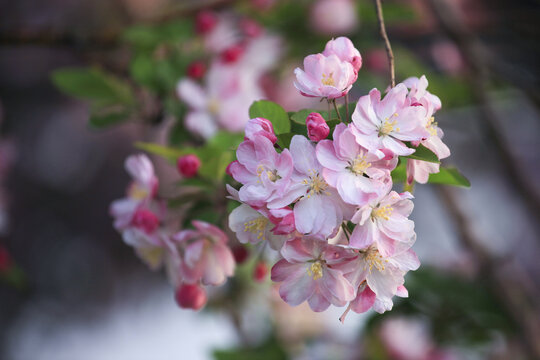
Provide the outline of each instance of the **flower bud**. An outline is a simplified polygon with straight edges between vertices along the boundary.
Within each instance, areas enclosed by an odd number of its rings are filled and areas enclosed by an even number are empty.
[[[236,246],[231,249],[236,263],[240,264],[244,263],[247,259],[249,255],[249,251],[248,250],[245,246],[239,245],[237,246]]]
[[[195,29],[198,34],[206,34],[213,30],[217,24],[218,20],[216,15],[210,11],[203,11],[197,14],[195,25]]]
[[[266,278],[268,274],[268,268],[267,264],[263,261],[259,261],[254,268],[253,277],[255,281],[260,283],[264,281]]]
[[[308,134],[308,136],[312,141],[317,142],[326,138],[329,134],[330,130],[325,120],[319,113],[314,112],[310,114],[306,119],[306,123]]]
[[[221,54],[221,59],[223,63],[227,63],[228,64],[236,62],[243,54],[244,52],[244,47],[238,44],[236,44],[231,46],[224,50]]]
[[[187,71],[186,72],[188,76],[194,79],[199,79],[201,78],[205,75],[206,71],[206,66],[204,62],[200,61],[194,61],[187,67]]]
[[[352,64],[355,71],[358,72],[359,70],[362,66],[362,60],[361,56],[354,56],[351,61],[351,65]]]
[[[133,226],[149,234],[153,233],[159,226],[160,222],[158,218],[154,213],[149,210],[145,209],[138,209],[134,214],[131,223]]]
[[[197,173],[201,165],[201,162],[197,156],[193,154],[182,156],[178,159],[177,165],[179,173],[183,176],[187,178],[194,177]]]
[[[256,135],[260,135],[265,137],[269,139],[272,143],[276,143],[277,139],[276,135],[275,135],[272,123],[268,120],[264,118],[253,118],[255,119],[250,119],[246,125],[245,132],[245,139],[252,139]]]
[[[0,245],[0,272],[4,272],[8,270],[11,267],[12,263],[11,257],[9,253],[6,248]]]
[[[242,19],[240,23],[240,26],[243,32],[247,37],[251,37],[252,38],[257,37],[262,33],[262,29],[260,25],[254,20],[250,19]]]
[[[206,304],[207,300],[207,296],[205,290],[200,286],[196,284],[182,284],[177,290],[175,294],[175,299],[178,305],[182,308],[187,308],[195,310],[199,310]]]

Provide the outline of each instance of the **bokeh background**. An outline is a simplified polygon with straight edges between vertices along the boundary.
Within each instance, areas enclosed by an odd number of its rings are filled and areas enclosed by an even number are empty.
[[[540,133],[540,35],[540,6],[537,0],[436,0],[384,1],[386,25],[394,48],[398,82],[409,76],[428,75],[430,90],[444,101],[437,118],[453,155],[445,163],[457,166],[473,183],[470,189],[417,186],[414,216],[418,238],[415,247],[423,266],[406,278],[411,297],[397,303],[394,310],[382,316],[369,313],[362,315],[350,314],[344,326],[337,321],[342,309],[316,314],[303,307],[293,309],[280,301],[269,283],[256,285],[247,303],[240,303],[234,313],[214,305],[199,313],[178,309],[172,291],[163,274],[149,272],[112,228],[107,206],[122,195],[129,180],[123,168],[124,157],[135,152],[134,141],[164,141],[170,131],[170,121],[155,119],[156,108],[119,125],[98,129],[88,126],[89,104],[60,93],[51,81],[51,71],[68,66],[94,66],[125,78],[133,78],[136,47],[122,40],[127,28],[188,23],[201,10],[242,14],[258,21],[283,39],[284,57],[264,85],[268,97],[290,110],[312,106],[294,92],[291,75],[306,54],[319,52],[332,36],[348,35],[362,54],[364,63],[352,98],[388,83],[386,56],[378,31],[373,1],[323,0],[184,1],[180,0],[23,0],[0,2],[0,274],[0,358],[9,359],[397,359],[532,359],[540,357]],[[157,80],[169,87],[185,74],[185,63],[152,63]],[[155,158],[160,176],[175,181],[175,169]],[[154,49],[151,59],[167,59],[167,51]]]

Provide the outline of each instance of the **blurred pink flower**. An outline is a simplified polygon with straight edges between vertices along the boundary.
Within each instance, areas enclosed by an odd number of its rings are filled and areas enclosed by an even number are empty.
[[[318,32],[323,34],[332,35],[347,34],[355,30],[359,23],[356,5],[352,0],[317,0],[314,4],[311,10],[311,23],[313,28]]]

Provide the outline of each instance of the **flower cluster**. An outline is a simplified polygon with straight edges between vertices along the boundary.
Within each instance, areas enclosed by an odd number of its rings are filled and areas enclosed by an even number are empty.
[[[240,242],[253,244],[266,242],[281,255],[271,271],[271,280],[281,283],[279,293],[282,299],[293,307],[307,301],[313,311],[323,311],[330,306],[348,306],[347,310],[361,313],[371,308],[380,313],[391,309],[393,296],[407,297],[404,279],[406,272],[419,268],[419,260],[411,248],[416,239],[413,221],[408,218],[413,209],[412,196],[409,192],[399,193],[393,190],[391,172],[398,166],[399,157],[412,154],[420,144],[430,149],[440,158],[449,156],[448,148],[441,141],[442,133],[433,119],[433,113],[441,107],[439,98],[426,91],[427,79],[411,78],[389,90],[384,98],[376,88],[359,99],[350,122],[346,119],[334,127],[331,139],[327,139],[331,129],[319,113],[311,113],[306,120],[306,136],[294,134],[287,149],[275,144],[278,139],[269,120],[258,118],[250,120],[246,126],[245,139],[236,150],[237,159],[228,167],[228,172],[241,186],[238,190],[228,187],[231,197],[243,203],[230,214],[229,224]],[[326,98],[329,102],[346,95],[356,80],[362,63],[360,54],[349,39],[341,37],[329,42],[323,53],[305,57],[303,69],[296,69],[296,87],[305,96]],[[421,161],[407,159],[408,181],[426,182],[428,174],[438,171],[438,166]]]
[[[187,104],[190,109],[184,121],[186,128],[191,132],[205,138],[211,138],[220,128],[234,133],[242,131],[249,118],[248,113],[249,106],[255,101],[266,97],[260,84],[261,78],[277,61],[281,54],[281,41],[279,37],[269,34],[255,21],[247,18],[239,19],[231,15],[205,11],[198,14],[195,26],[197,32],[201,38],[209,60],[193,62],[187,69],[187,77],[180,80],[177,86],[178,97]],[[203,79],[204,87],[198,82]],[[207,72],[205,63],[209,63]]]
[[[115,219],[114,226],[121,233],[125,243],[133,247],[137,255],[154,271],[165,266],[171,283],[177,289],[176,300],[181,307],[199,310],[206,302],[206,294],[203,285],[221,285],[234,273],[235,263],[232,253],[227,245],[228,239],[224,232],[215,226],[202,221],[193,221],[193,229],[177,230],[167,223],[167,213],[165,203],[157,196],[158,182],[152,163],[146,155],[134,155],[127,159],[125,165],[126,169],[133,179],[127,190],[127,197],[111,203],[110,212]]]

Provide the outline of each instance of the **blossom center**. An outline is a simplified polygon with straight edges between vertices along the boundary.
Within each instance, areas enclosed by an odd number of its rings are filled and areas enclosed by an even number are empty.
[[[309,191],[308,198],[312,194],[321,194],[325,193],[328,186],[327,182],[317,173],[315,173],[315,174],[309,177],[309,179],[304,179],[302,183],[309,186]]]
[[[264,165],[259,165],[257,169],[257,173],[259,177],[260,178],[263,173],[267,176],[270,181],[274,182],[282,178],[277,174],[277,169],[272,170],[268,170]]]
[[[148,190],[144,187],[137,184],[138,183],[133,183],[129,190],[129,197],[136,200],[141,200],[146,198],[149,194]]]
[[[368,249],[364,256],[365,262],[366,260],[365,268],[368,268],[370,273],[372,272],[373,268],[374,268],[378,271],[384,271],[385,269],[385,265],[388,261],[381,256],[378,250],[374,248],[369,248],[371,249]]]
[[[331,86],[335,86],[335,82],[333,77],[333,73],[331,72],[327,77],[327,75],[323,73],[322,76],[321,83],[324,85]]]
[[[323,277],[323,267],[320,260],[316,260],[318,261],[313,262],[309,268],[307,270],[308,275],[312,277],[314,279],[312,280],[317,280]]]
[[[397,125],[397,120],[395,120],[391,121],[390,118],[386,118],[383,122],[382,126],[379,129],[379,136],[384,136],[389,134],[392,132],[398,132],[400,131],[399,127],[395,126]],[[397,117],[399,113],[395,113],[391,116],[396,117]]]
[[[350,170],[357,175],[363,175],[367,169],[368,169],[371,165],[372,164],[366,161],[366,156],[363,156],[359,155],[351,162],[350,163]]]
[[[207,104],[207,108],[208,112],[214,115],[216,115],[219,113],[219,109],[220,105],[218,100],[214,98],[213,98],[209,100]]]
[[[244,232],[249,232],[255,234],[257,234],[257,239],[262,239],[263,241],[266,240],[265,236],[264,231],[266,228],[268,223],[268,219],[262,216],[252,220],[248,221],[244,223]]]
[[[380,219],[389,220],[389,219],[393,212],[393,208],[389,205],[385,205],[379,207],[372,210],[372,217],[376,219]]]
[[[426,128],[430,134],[430,135],[435,136],[437,135],[437,131],[436,126],[437,128],[438,123],[434,121],[434,118],[435,117],[431,116],[427,123]]]

